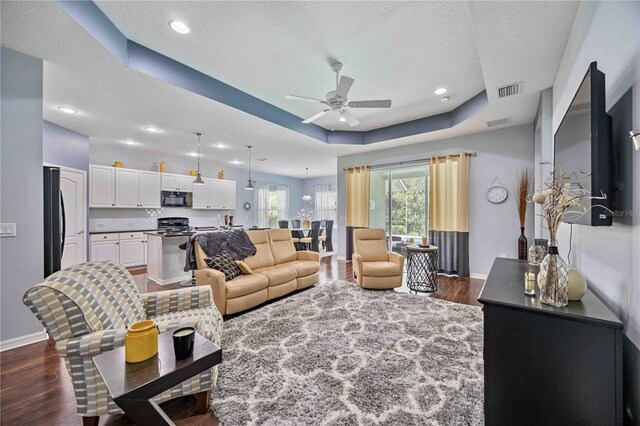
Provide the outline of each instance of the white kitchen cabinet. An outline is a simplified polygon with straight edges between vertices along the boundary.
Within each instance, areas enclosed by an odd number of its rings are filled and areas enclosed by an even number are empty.
[[[192,192],[193,188],[192,184],[194,177],[185,175],[181,175],[162,173],[162,190],[165,191]]]
[[[223,183],[222,188],[222,201],[223,209],[228,209],[228,210],[236,208],[236,181],[228,181],[220,181]]]
[[[145,255],[146,236],[141,232],[133,232],[129,233],[119,233],[119,250],[120,264],[126,267],[137,266],[146,264]]]
[[[200,209],[213,209],[228,210],[235,209],[236,196],[235,193],[236,188],[235,181],[230,181],[214,179],[204,179],[206,185],[194,185],[193,198],[193,208]]]
[[[105,166],[91,165],[90,168],[89,180],[90,188],[90,194],[89,207],[99,207],[108,208],[115,207],[115,170],[113,167]]]
[[[118,168],[115,172],[115,181],[116,207],[123,208],[160,208],[160,201],[161,183],[160,174],[156,172],[152,172]]]
[[[119,240],[119,235],[115,232],[110,234],[92,234],[90,237],[90,257],[91,261],[109,261],[115,263],[120,263]]]
[[[193,185],[192,204],[192,209],[210,209],[209,198],[209,189],[210,185],[209,183],[210,179],[203,179],[205,183],[204,185]]]
[[[140,201],[139,171],[127,169],[117,168],[115,173],[116,177],[116,207],[125,208],[134,208],[139,207]]]
[[[140,171],[139,174],[139,197],[140,207],[147,208],[161,208],[161,189],[160,191],[161,183],[160,174],[156,172]]]
[[[91,234],[90,239],[90,255],[91,261],[110,261],[127,267],[147,265],[147,236],[142,232],[129,232],[127,233],[115,233]]]

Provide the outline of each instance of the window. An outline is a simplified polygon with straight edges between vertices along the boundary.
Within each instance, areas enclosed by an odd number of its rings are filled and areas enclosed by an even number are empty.
[[[315,216],[316,220],[336,220],[337,212],[337,184],[326,184],[324,185],[315,185]]]
[[[428,207],[429,203],[428,194],[429,181],[428,166],[420,166],[402,167],[373,170],[370,175],[370,212],[369,223],[372,228],[382,228],[386,230],[391,248],[395,251],[401,250],[411,238],[418,238],[427,234],[428,230]]]
[[[284,185],[272,184],[261,182],[256,182],[257,210],[257,221],[259,227],[264,227],[277,228],[279,220],[289,220],[289,185]]]

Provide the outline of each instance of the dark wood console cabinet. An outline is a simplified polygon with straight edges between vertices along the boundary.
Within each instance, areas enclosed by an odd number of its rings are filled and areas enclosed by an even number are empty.
[[[484,337],[485,425],[622,425],[622,323],[589,289],[582,299],[562,308],[541,304],[538,292],[535,299],[525,296],[523,290],[524,272],[538,272],[538,268],[529,266],[526,261],[502,258],[496,258],[478,300],[484,305]]]

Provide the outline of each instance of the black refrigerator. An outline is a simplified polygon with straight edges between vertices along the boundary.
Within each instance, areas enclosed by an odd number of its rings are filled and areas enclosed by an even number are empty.
[[[52,167],[44,166],[43,181],[44,179],[44,277],[47,277],[53,273],[61,269],[61,260],[64,252],[65,226],[65,216],[64,201],[61,189],[60,180],[60,169],[56,167]]]

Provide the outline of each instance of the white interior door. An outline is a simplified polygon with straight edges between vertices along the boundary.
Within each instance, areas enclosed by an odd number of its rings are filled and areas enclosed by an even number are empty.
[[[60,178],[60,183],[65,211],[65,232],[64,249],[61,261],[62,269],[86,261],[86,210],[87,202],[86,198],[85,181],[86,176],[84,172],[67,169],[61,169]]]

